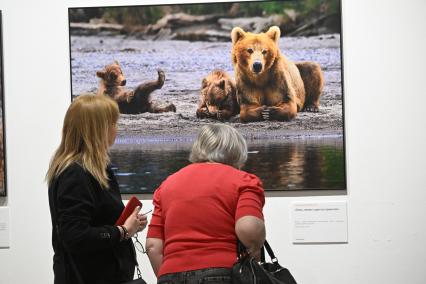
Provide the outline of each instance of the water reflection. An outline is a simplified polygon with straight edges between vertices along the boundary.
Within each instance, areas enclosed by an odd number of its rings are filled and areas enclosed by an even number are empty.
[[[325,139],[296,139],[285,142],[278,140],[249,141],[249,158],[243,170],[254,173],[262,179],[266,190],[301,190],[324,189],[346,189],[343,138],[327,138]],[[188,158],[191,145],[191,142],[157,142],[159,143],[127,144],[116,144],[110,152],[122,193],[142,193],[153,192],[168,175],[189,164]]]

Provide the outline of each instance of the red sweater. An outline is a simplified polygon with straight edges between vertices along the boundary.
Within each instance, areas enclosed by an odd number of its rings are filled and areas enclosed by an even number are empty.
[[[214,267],[230,268],[236,262],[236,246],[235,223],[239,218],[249,215],[263,219],[262,209],[264,204],[264,194],[261,181],[254,175],[236,169],[227,165],[216,163],[196,163],[188,166],[167,178],[155,192],[153,201],[154,210],[147,234],[147,238],[155,238],[162,239],[164,243],[163,262],[158,273],[158,277],[165,274]]]

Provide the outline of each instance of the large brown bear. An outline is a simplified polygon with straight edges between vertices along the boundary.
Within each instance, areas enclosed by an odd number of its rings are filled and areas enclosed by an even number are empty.
[[[119,64],[116,60],[115,62],[105,67],[104,70],[96,72],[97,77],[101,78],[98,94],[107,95],[114,99],[118,104],[120,113],[129,114],[135,114],[147,112],[156,113],[176,111],[176,107],[172,104],[160,107],[151,102],[150,95],[154,90],[159,89],[163,86],[165,79],[165,75],[162,70],[158,70],[158,78],[156,81],[152,81],[141,84],[134,90],[125,89],[126,80]]]
[[[319,100],[322,92],[324,81],[322,72],[319,64],[312,62],[306,62],[294,63],[285,57],[279,50],[278,43],[280,36],[280,29],[274,25],[265,33],[255,34],[243,31],[240,27],[234,28],[231,33],[232,43],[232,61],[234,66],[238,100],[240,105],[240,119],[244,122],[267,120],[274,120],[285,121],[293,119],[300,110],[317,112],[319,108]]]
[[[239,113],[239,108],[236,96],[236,87],[233,79],[225,72],[221,70],[215,70],[204,78],[203,79],[199,105],[196,114],[198,118],[211,118],[221,120],[226,120]]]

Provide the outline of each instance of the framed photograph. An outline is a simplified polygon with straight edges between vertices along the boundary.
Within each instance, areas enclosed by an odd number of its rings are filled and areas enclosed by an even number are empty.
[[[6,196],[6,171],[5,164],[6,166],[5,157],[6,157],[5,153],[5,142],[4,111],[4,94],[3,59],[3,54],[2,31],[3,31],[2,24],[2,12],[0,9],[0,102],[1,106],[0,109],[1,113],[0,118],[1,119],[0,124],[0,196]]]
[[[123,193],[152,193],[166,177],[190,163],[188,159],[193,141],[202,126],[211,123],[225,123],[234,127],[246,138],[249,150],[248,159],[243,169],[260,177],[266,190],[275,191],[300,190],[346,190],[346,169],[344,132],[341,6],[340,0],[301,0],[297,1],[259,1],[140,6],[69,8],[70,55],[72,99],[82,94],[108,95],[118,102],[120,109],[119,130],[116,142],[111,151],[111,159]]]

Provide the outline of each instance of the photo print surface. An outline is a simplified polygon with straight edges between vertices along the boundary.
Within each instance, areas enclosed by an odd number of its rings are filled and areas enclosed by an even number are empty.
[[[123,193],[152,193],[166,177],[189,164],[188,158],[192,144],[200,128],[208,123],[226,123],[236,128],[247,139],[249,151],[248,159],[243,169],[260,177],[266,191],[346,189],[343,105],[341,27],[340,0],[304,0],[300,1],[264,1],[142,6],[69,8],[70,50],[72,99],[82,94],[106,95],[115,99],[120,107],[119,131],[116,143],[111,150],[111,159]]]
[[[3,91],[4,93],[3,66],[3,51],[2,32],[3,28],[2,27],[2,12],[0,9],[0,113],[0,169],[0,196],[6,196],[6,173],[5,164],[6,166],[5,159],[5,148],[4,144],[5,140],[4,133],[4,96]]]

